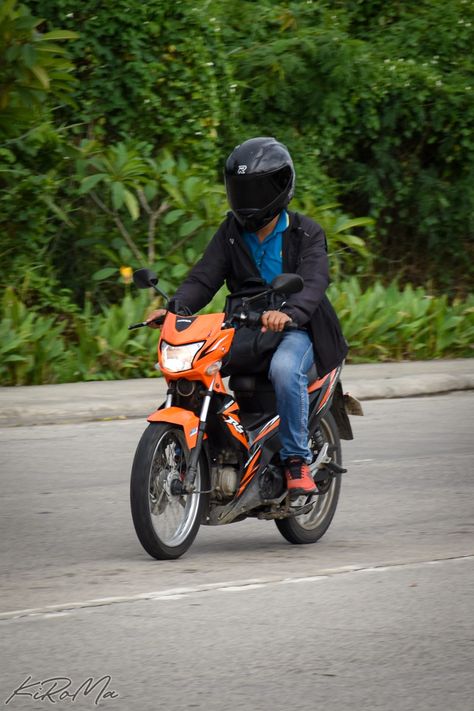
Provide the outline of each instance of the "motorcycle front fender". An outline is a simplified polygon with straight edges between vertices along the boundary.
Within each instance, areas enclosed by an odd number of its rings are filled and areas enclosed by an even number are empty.
[[[187,445],[191,451],[196,445],[199,423],[199,418],[193,412],[177,407],[172,406],[167,408],[158,410],[154,412],[147,418],[148,422],[164,422],[176,425],[182,428],[184,433]]]

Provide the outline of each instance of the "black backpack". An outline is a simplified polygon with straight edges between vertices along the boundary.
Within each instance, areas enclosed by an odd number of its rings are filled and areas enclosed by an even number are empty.
[[[260,326],[239,326],[236,330],[231,348],[223,363],[222,372],[223,376],[253,374],[267,374],[272,357],[282,338],[282,333],[270,331],[262,332]],[[225,307],[226,318],[232,319],[232,315],[242,310],[245,298],[255,296],[265,290],[268,285],[262,278],[252,278],[245,281],[243,289],[227,296]],[[252,312],[263,312],[264,310],[277,309],[281,306],[283,300],[281,295],[267,294],[252,302],[251,307]]]

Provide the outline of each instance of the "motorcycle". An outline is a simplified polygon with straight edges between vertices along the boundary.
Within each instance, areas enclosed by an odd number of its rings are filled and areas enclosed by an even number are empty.
[[[240,327],[261,328],[261,313],[251,309],[261,296],[285,297],[302,289],[303,281],[297,274],[281,274],[262,293],[243,298],[235,311],[194,316],[168,312],[164,318],[155,320],[162,326],[158,347],[158,365],[167,381],[166,401],[148,417],[149,424],[139,442],[132,466],[130,494],[132,518],[137,535],[144,549],[155,559],[176,559],[185,553],[194,540],[201,524],[213,526],[228,524],[250,517],[274,521],[280,533],[292,544],[305,544],[317,542],[328,529],[336,511],[343,472],[340,439],[353,439],[348,414],[363,414],[359,402],[348,394],[344,395],[340,379],[342,364],[320,379],[313,366],[308,375],[309,410],[309,443],[313,458],[309,468],[318,488],[315,494],[289,497],[283,464],[280,460],[279,421],[273,389],[266,375],[231,375],[227,388],[220,371]],[[167,299],[159,287],[157,275],[147,269],[140,269],[132,276],[138,288],[152,288]],[[131,325],[129,329],[147,326],[147,321]]]

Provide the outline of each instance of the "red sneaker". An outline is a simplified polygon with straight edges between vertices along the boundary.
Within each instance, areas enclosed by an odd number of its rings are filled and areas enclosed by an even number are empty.
[[[317,492],[317,487],[311,475],[309,465],[300,457],[290,457],[285,462],[285,470],[288,492],[292,495],[300,495],[302,494],[309,495]]]

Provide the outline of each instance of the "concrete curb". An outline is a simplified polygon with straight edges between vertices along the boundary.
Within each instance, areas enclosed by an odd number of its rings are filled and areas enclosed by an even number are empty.
[[[352,391],[349,383],[343,388],[361,400],[400,398],[425,396],[450,392],[474,389],[474,375],[464,374],[459,375],[443,374],[425,374],[427,375],[404,376],[387,379],[366,381],[355,384]]]
[[[80,422],[114,419],[145,418],[165,399],[166,384],[161,377],[120,381],[98,381],[57,385],[0,388],[0,427]],[[344,390],[361,400],[425,396],[464,390],[474,390],[474,359],[458,359],[460,360],[350,365],[344,368],[342,381]]]

